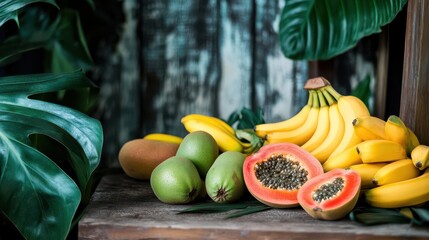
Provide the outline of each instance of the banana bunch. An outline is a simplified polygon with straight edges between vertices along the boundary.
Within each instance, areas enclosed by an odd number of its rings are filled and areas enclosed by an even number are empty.
[[[354,96],[348,95],[342,95],[337,92],[326,79],[320,77],[309,79],[303,88],[308,89],[308,102],[297,114],[290,118],[279,122],[262,124],[256,125],[255,130],[256,134],[261,138],[265,138],[268,143],[287,142],[295,143],[305,149],[312,154],[323,164],[330,156],[344,151],[362,141],[355,132],[352,122],[355,118],[370,115],[368,109],[360,99]]]
[[[427,155],[428,150],[424,150],[426,146],[424,145],[419,145],[412,150],[411,155],[412,159],[408,158],[392,162],[380,168],[374,175],[372,179],[373,184],[377,186],[365,191],[365,198],[366,202],[375,207],[390,208],[397,208],[418,205],[429,201],[429,168],[420,161],[424,161],[424,157],[420,157]],[[420,172],[424,171],[423,174]]]
[[[376,187],[368,190],[365,193],[365,198],[366,202],[375,207],[388,208],[398,208],[402,207],[418,205],[429,201],[429,168],[426,168],[423,174],[422,174],[417,177]]]
[[[202,114],[189,114],[180,119],[185,128],[188,132],[203,131],[208,132],[215,140],[219,147],[220,151],[224,152],[228,151],[232,151],[241,152],[246,154],[250,154],[254,152],[262,146],[264,142],[264,140],[255,135],[253,131],[247,130],[236,130],[226,122],[219,118]]]
[[[361,177],[361,185],[365,190],[365,199],[371,206],[386,208],[391,208],[411,206],[429,201],[429,173],[427,169],[422,175],[422,170],[426,169],[429,164],[429,148],[424,145],[419,145],[419,141],[415,134],[407,127],[399,117],[392,115],[385,121],[373,116],[362,116],[355,118],[352,122],[355,133],[362,141],[337,154],[330,156],[323,164],[324,171],[329,171],[336,168],[348,168],[357,171]]]

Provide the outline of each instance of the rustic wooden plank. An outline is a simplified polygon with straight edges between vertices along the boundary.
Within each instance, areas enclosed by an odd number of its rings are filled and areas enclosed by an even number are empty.
[[[429,235],[429,229],[413,227],[408,224],[388,224],[376,226],[363,226],[344,218],[338,221],[324,221],[313,219],[300,208],[282,209],[273,209],[236,218],[227,219],[223,218],[229,213],[191,214],[177,214],[177,212],[186,208],[191,205],[168,205],[157,200],[150,188],[148,181],[138,181],[121,174],[104,176],[93,196],[84,216],[79,223],[78,230],[79,239],[250,239],[284,239],[287,235],[288,239],[403,239],[427,239]]]
[[[421,143],[425,144],[429,144],[429,109],[428,105],[429,99],[429,32],[427,26],[429,19],[429,1],[421,0],[409,0],[408,7],[405,44],[404,63],[401,97],[400,114],[401,118],[410,129],[414,130]]]
[[[145,133],[155,131],[182,135],[186,132],[180,123],[181,117],[190,112],[196,112],[212,114],[216,108],[217,92],[219,73],[219,61],[217,55],[217,24],[218,12],[217,1],[210,1],[145,1],[142,14],[143,54],[143,64],[146,83],[143,94],[146,108],[142,120]]]
[[[118,46],[119,49],[118,54],[121,60],[121,70],[119,88],[118,88],[120,96],[120,111],[119,128],[118,141],[122,143],[138,135],[136,134],[140,129],[140,124],[138,116],[140,116],[141,106],[140,100],[141,78],[140,80],[139,56],[138,51],[135,51],[139,45],[137,35],[139,18],[133,13],[138,10],[138,1],[134,0],[130,1],[125,1],[123,5],[124,11],[128,13],[125,21],[122,34]]]
[[[99,70],[95,73],[103,81],[100,85],[100,91],[99,112],[102,112],[102,116],[98,116],[102,122],[104,135],[103,152],[105,159],[101,164],[111,166],[118,166],[117,160],[117,156],[119,149],[125,141],[141,136],[141,128],[139,119],[141,114],[141,95],[140,60],[139,52],[135,50],[138,48],[138,15],[132,14],[138,10],[138,1],[133,0],[123,2],[122,6],[125,18],[119,41],[115,47],[105,45],[113,43],[101,42],[100,49],[97,53],[99,61],[98,66]],[[112,52],[110,48],[117,50]]]
[[[380,34],[379,43],[380,41],[379,47],[377,51],[378,55],[377,64],[376,77],[377,81],[375,82],[374,105],[374,115],[382,119],[387,119],[385,118],[386,104],[386,94],[388,75],[387,73],[389,68],[389,54],[388,47],[389,49],[388,33],[385,31]]]
[[[253,1],[230,1],[224,0],[220,1],[219,32],[219,56],[221,65],[218,92],[218,109],[216,114],[225,119],[233,112],[241,109],[244,107],[250,107],[252,83],[251,80],[252,69],[253,39],[252,31],[253,25]]]
[[[274,122],[286,119],[293,115],[306,104],[308,96],[306,90],[302,89],[307,78],[307,61],[296,61],[288,59],[281,52],[278,38],[279,18],[285,1],[268,1],[260,0],[255,2],[255,20],[253,77],[254,81],[253,108],[261,107],[264,112],[264,117],[267,122]]]

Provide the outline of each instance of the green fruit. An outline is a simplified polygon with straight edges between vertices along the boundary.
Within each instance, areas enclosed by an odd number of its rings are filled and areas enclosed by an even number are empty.
[[[246,189],[242,170],[245,157],[242,153],[233,151],[222,152],[215,161],[212,166],[207,173],[205,180],[205,185],[207,193],[212,200],[218,203],[233,202],[240,199],[243,195]]]
[[[209,133],[202,131],[196,131],[186,135],[183,139],[177,151],[176,156],[184,157],[192,161],[196,167],[202,179],[204,179],[208,171],[219,154],[219,148],[215,140]]]
[[[188,203],[196,199],[200,194],[202,187],[202,181],[196,168],[191,161],[183,157],[173,156],[164,161],[155,168],[152,173],[150,179],[150,184],[153,192],[160,201],[170,204],[181,204]]]

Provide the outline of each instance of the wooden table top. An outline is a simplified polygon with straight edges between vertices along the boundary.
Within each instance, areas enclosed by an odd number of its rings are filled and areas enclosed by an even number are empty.
[[[347,219],[336,221],[324,221],[313,219],[299,207],[290,209],[272,209],[235,218],[224,219],[228,213],[205,213],[177,214],[182,210],[192,205],[168,205],[159,201],[152,192],[148,181],[138,181],[130,178],[123,174],[115,174],[103,177],[94,194],[88,207],[79,223],[78,232],[79,239],[225,239],[262,239],[266,240],[273,239],[328,239],[332,240],[339,239],[429,239],[429,228],[415,227],[408,224],[386,224],[374,226],[364,226]]]

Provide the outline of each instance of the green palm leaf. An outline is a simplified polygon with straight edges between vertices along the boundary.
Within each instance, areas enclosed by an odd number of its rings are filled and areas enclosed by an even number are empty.
[[[364,37],[381,31],[381,27],[391,22],[398,13],[406,4],[407,0],[286,0],[281,16],[279,28],[279,36],[281,49],[285,56],[291,59],[322,60],[331,58],[344,52],[355,46],[359,40]]]

